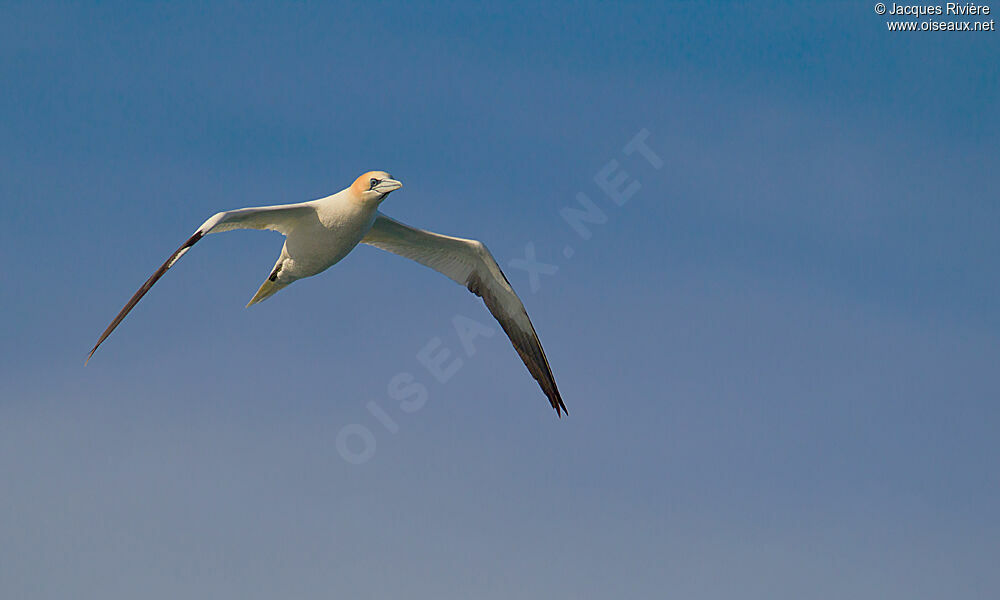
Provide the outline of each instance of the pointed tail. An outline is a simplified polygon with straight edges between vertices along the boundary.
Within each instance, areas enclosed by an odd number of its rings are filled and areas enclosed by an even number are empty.
[[[288,283],[281,283],[268,279],[262,284],[256,293],[246,306],[248,307],[263,301],[270,297],[288,285]]]

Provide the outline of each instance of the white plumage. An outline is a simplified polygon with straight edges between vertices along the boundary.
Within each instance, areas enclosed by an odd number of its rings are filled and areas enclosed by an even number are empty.
[[[388,195],[403,185],[384,171],[372,171],[359,176],[351,186],[331,196],[303,203],[241,209],[217,213],[200,226],[192,236],[166,260],[132,297],[102,334],[88,356],[88,362],[97,349],[159,278],[205,235],[239,229],[266,229],[281,232],[286,239],[275,265],[247,306],[260,302],[297,280],[320,273],[340,261],[360,243],[365,243],[416,261],[441,273],[483,298],[487,307],[501,325],[530,372],[537,381],[559,415],[566,411],[546,357],[523,305],[489,251],[479,241],[446,236],[407,226],[380,213],[377,208]]]

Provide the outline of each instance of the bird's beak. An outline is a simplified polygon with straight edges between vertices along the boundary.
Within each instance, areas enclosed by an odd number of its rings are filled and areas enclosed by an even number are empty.
[[[399,189],[403,186],[401,182],[393,179],[384,179],[376,186],[375,190],[382,194],[386,194]]]

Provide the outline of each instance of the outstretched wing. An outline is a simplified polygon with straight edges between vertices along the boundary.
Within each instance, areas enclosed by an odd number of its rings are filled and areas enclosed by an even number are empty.
[[[379,213],[372,228],[362,242],[416,261],[441,273],[483,298],[488,309],[500,324],[531,374],[537,381],[559,416],[566,410],[542,347],[523,305],[488,249],[479,241],[441,235],[408,226]]]
[[[89,361],[103,341],[107,338],[152,286],[196,243],[205,235],[239,229],[275,230],[287,236],[297,221],[313,213],[314,209],[309,203],[239,209],[217,213],[200,226],[196,232],[168,258],[136,292],[104,331],[90,352],[85,363]]]

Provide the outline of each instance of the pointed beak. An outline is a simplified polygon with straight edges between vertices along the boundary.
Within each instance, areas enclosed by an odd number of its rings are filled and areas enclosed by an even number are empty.
[[[376,186],[375,190],[382,194],[386,194],[399,189],[402,187],[402,182],[392,179],[384,179]]]

